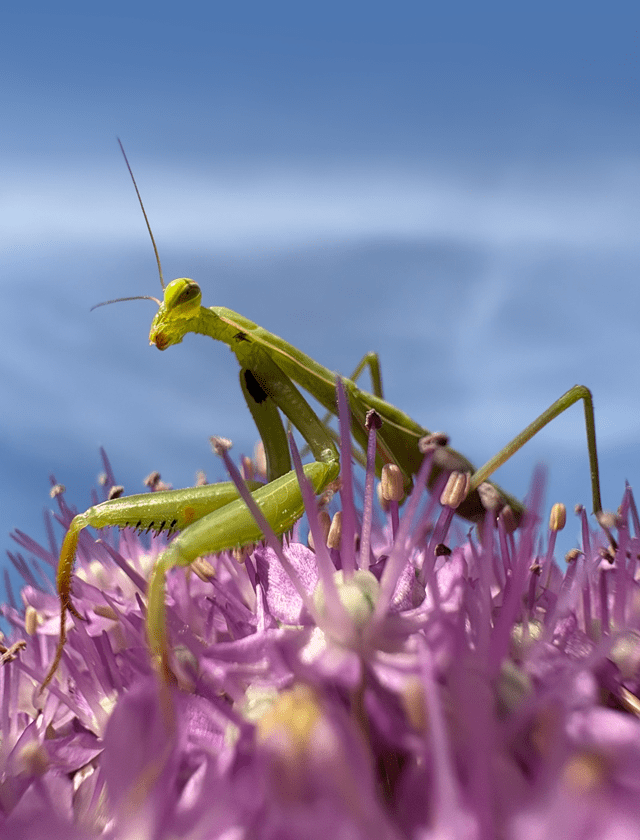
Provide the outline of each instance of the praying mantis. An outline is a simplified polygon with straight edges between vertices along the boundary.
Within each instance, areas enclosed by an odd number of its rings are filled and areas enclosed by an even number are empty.
[[[179,278],[165,285],[157,247],[133,173],[120,143],[153,246],[163,293],[163,301],[148,295],[117,300],[151,299],[159,305],[149,332],[149,342],[161,351],[181,342],[187,333],[198,333],[229,345],[240,366],[240,387],[264,445],[267,465],[267,484],[247,483],[250,493],[272,529],[278,535],[286,533],[303,514],[302,495],[296,473],[292,470],[288,441],[281,412],[305,440],[315,460],[304,465],[304,474],[318,495],[339,478],[340,466],[339,453],[326,420],[319,418],[299,389],[305,390],[331,414],[336,415],[336,375],[297,348],[238,313],[219,306],[204,308],[200,286],[193,279]],[[52,680],[63,655],[69,612],[83,621],[72,600],[72,572],[79,536],[84,528],[131,527],[142,530],[179,532],[160,556],[148,582],[147,635],[152,661],[164,680],[171,680],[164,597],[166,575],[173,567],[190,565],[196,558],[253,544],[263,539],[263,533],[233,482],[121,497],[95,505],[73,519],[62,543],[57,574],[57,585],[60,601],[60,632],[56,653],[41,690]],[[602,511],[592,395],[586,387],[578,384],[566,392],[478,471],[465,457],[441,442],[435,448],[434,463],[428,483],[431,487],[443,471],[452,470],[468,474],[468,492],[457,508],[457,514],[471,522],[483,521],[488,509],[509,506],[517,522],[525,511],[522,503],[488,480],[495,470],[552,420],[581,399],[584,406],[594,514]],[[419,443],[432,434],[398,408],[383,399],[378,354],[367,353],[350,378],[341,378],[348,402],[354,452],[367,453],[366,416],[372,408],[383,422],[377,433],[376,471],[379,476],[384,464],[395,464],[400,470],[405,491],[409,491],[422,462],[424,449]],[[361,389],[355,381],[368,366],[372,381],[372,393]]]

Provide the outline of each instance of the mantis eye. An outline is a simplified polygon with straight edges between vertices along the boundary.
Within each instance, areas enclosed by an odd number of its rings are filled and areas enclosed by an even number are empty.
[[[199,285],[194,281],[188,281],[176,299],[175,303],[179,305],[190,302],[202,294]]]
[[[174,310],[176,307],[184,310],[186,306],[189,310],[193,306],[198,307],[201,299],[201,291],[199,286],[195,281],[188,278],[178,278],[170,283],[165,290],[165,304],[168,310]]]

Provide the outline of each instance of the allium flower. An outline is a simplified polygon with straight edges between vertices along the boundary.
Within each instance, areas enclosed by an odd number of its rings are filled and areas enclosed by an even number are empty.
[[[60,669],[44,691],[38,692],[57,644],[59,605],[44,569],[56,566],[58,549],[52,531],[48,549],[17,533],[16,539],[32,558],[11,557],[25,579],[20,606],[11,594],[1,612],[12,628],[0,651],[0,837],[21,840],[170,840],[315,840],[359,840],[637,838],[640,828],[640,606],[637,565],[640,554],[640,524],[630,487],[609,530],[591,531],[581,511],[583,545],[566,567],[554,561],[555,529],[543,534],[538,518],[542,478],[535,476],[524,522],[514,535],[487,522],[480,535],[461,534],[461,524],[424,491],[424,473],[402,510],[374,511],[373,472],[368,466],[362,512],[355,506],[349,470],[342,473],[342,539],[323,537],[324,516],[307,490],[306,503],[315,551],[292,538],[258,547],[241,563],[226,553],[171,572],[167,582],[167,608],[176,686],[162,688],[151,666],[145,639],[145,582],[166,541],[121,534],[81,535],[74,587],[75,606],[88,620],[71,627]],[[57,521],[66,529],[73,515],[59,493]],[[351,452],[343,440],[342,462],[348,464]]]

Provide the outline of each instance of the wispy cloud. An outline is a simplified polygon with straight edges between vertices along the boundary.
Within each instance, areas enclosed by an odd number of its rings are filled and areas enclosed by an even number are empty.
[[[437,237],[488,245],[555,243],[571,248],[635,248],[640,197],[640,158],[594,163],[586,173],[583,167],[553,171],[511,164],[508,172],[463,177],[453,171],[436,174],[421,167],[393,167],[386,161],[344,166],[332,164],[283,168],[254,166],[249,170],[179,170],[141,164],[137,166],[141,189],[155,230],[167,246],[204,242],[214,250],[310,243],[326,238],[339,241],[376,237],[423,239]],[[4,179],[0,220],[8,244],[61,239],[67,244],[90,241],[129,242],[139,240],[142,221],[136,224],[135,198],[124,169],[120,181],[104,169],[56,171],[38,167],[31,159],[28,170],[12,167],[12,174]]]

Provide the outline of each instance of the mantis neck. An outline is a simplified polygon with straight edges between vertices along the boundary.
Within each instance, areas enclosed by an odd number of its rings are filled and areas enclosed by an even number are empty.
[[[222,307],[214,307],[208,308],[200,307],[198,318],[190,322],[185,332],[193,332],[205,335],[225,343],[233,349],[240,342],[247,339],[247,335],[258,327],[255,323],[233,311]]]

